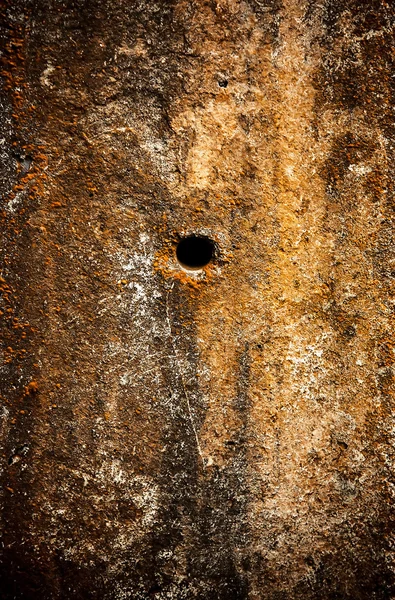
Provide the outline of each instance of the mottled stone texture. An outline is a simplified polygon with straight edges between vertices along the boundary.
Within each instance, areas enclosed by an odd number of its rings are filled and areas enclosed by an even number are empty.
[[[395,598],[393,487],[394,445],[394,307],[395,251],[394,2],[382,0],[11,0],[2,3],[1,38],[2,42],[1,227],[1,527],[0,600],[245,600],[389,600]],[[207,235],[216,243],[215,260],[201,271],[186,272],[176,262],[175,247],[180,237],[193,233]]]

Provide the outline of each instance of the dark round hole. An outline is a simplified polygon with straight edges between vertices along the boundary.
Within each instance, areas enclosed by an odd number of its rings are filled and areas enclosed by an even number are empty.
[[[214,242],[208,238],[193,235],[185,238],[180,241],[177,246],[176,255],[179,262],[184,268],[192,270],[200,269],[208,264],[213,257],[214,251]]]

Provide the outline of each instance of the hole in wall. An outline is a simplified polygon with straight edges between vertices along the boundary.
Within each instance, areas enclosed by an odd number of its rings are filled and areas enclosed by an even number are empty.
[[[22,173],[27,173],[30,169],[32,165],[33,161],[33,158],[29,155],[27,155],[20,161]]]
[[[210,263],[214,255],[214,243],[210,238],[202,236],[192,235],[182,239],[177,245],[176,254],[179,264],[186,269],[193,270],[198,270]]]
[[[22,460],[22,456],[26,455],[29,451],[29,447],[26,443],[24,445],[15,449],[10,456],[8,461],[8,465],[12,465]]]
[[[19,153],[14,155],[15,158],[18,164],[20,169],[20,173],[23,175],[25,174],[29,171],[31,167],[33,162],[33,158],[29,155],[19,154]]]

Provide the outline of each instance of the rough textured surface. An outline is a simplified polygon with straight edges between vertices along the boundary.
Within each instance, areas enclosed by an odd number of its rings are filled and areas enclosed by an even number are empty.
[[[0,313],[2,321],[1,496],[2,531],[0,581],[1,599],[198,600],[381,600],[395,598],[393,553],[394,243],[394,4],[388,0],[110,0],[11,0],[2,3],[2,171]],[[216,260],[202,271],[185,272],[174,259],[177,240],[190,233],[209,235],[216,243]]]

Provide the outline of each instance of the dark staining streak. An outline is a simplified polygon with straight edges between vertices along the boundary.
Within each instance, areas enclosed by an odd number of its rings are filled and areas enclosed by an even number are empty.
[[[356,0],[349,2],[329,0],[325,6],[323,23],[325,27],[324,34],[320,42],[331,51],[325,53],[323,64],[316,77],[317,93],[317,110],[329,104],[336,105],[351,112],[359,107],[366,116],[367,124],[372,125],[372,121],[382,128],[384,133],[389,136],[394,134],[394,126],[391,109],[395,95],[395,82],[392,76],[394,69],[394,57],[391,51],[393,38],[392,27],[395,11],[394,6],[380,0],[372,0],[369,7],[365,3],[361,11],[361,4]]]
[[[282,1],[280,0],[248,0],[248,3],[251,9],[256,16],[259,24],[267,36],[265,42],[266,43],[275,45],[278,41],[279,29],[281,17]]]
[[[334,140],[330,154],[323,168],[322,173],[327,182],[327,192],[333,196],[341,198],[340,194],[343,188],[346,175],[350,173],[349,169],[350,165],[356,164],[368,160],[375,151],[375,147],[372,141],[357,137],[349,131]]]

